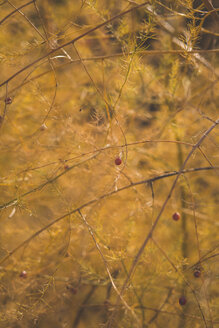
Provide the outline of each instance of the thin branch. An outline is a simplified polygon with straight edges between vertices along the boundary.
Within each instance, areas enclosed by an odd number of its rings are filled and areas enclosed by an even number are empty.
[[[218,22],[219,17],[217,12],[216,10],[212,4],[211,0],[210,1],[208,0],[202,0],[202,1],[207,9],[211,14],[216,22]]]
[[[67,171],[65,170],[59,174],[54,177],[49,179],[45,182],[34,188],[28,191],[16,198],[2,205],[0,205],[0,209],[2,209],[8,207],[8,206],[16,204],[19,200],[20,199],[28,195],[37,191],[42,190],[45,186],[54,182],[60,178],[62,176],[74,168],[86,162],[91,159],[95,158],[98,154],[95,154],[89,158],[82,161],[69,167]]]
[[[160,305],[159,311],[156,311],[156,312],[152,318],[148,321],[147,325],[149,325],[154,322],[162,311],[163,308],[167,303],[172,294],[172,289],[170,289],[166,297],[166,298],[161,306]]]
[[[199,309],[200,311],[206,327],[207,328],[206,319],[204,315],[204,313],[201,306],[197,296],[195,290],[189,282],[185,277],[183,273],[179,271],[177,267],[175,265],[170,259],[169,257],[165,252],[162,247],[160,247],[158,243],[157,243],[153,237],[151,237],[152,240],[161,253],[162,253],[167,260],[178,274],[180,274],[185,284],[189,287],[195,298]],[[211,322],[213,321],[211,320],[210,320]]]
[[[140,258],[145,249],[157,226],[169,200],[170,199],[178,181],[180,176],[183,174],[187,163],[192,155],[202,143],[204,141],[208,134],[210,134],[213,129],[219,124],[219,118],[211,127],[204,132],[202,136],[196,144],[189,153],[184,162],[174,181],[170,190],[154,223],[137,253],[133,261],[130,269],[129,274],[123,285],[120,293],[123,295],[128,285],[130,280],[134,274],[136,268]],[[111,327],[112,322],[116,314],[117,310],[115,310],[112,314],[110,319],[106,325],[108,328]],[[201,313],[206,326],[207,327],[206,323],[205,318],[202,312]],[[119,303],[119,298],[117,298],[117,303]]]
[[[137,55],[146,56],[163,55],[167,54],[178,55],[192,54],[211,53],[219,53],[219,49],[203,49],[199,50],[140,50],[135,54]],[[67,65],[80,63],[78,62],[82,61],[90,61],[103,60],[113,58],[128,56],[133,54],[133,52],[127,52],[129,53],[121,52],[117,53],[108,55],[103,55],[83,58],[69,61],[69,62],[61,64],[60,65],[56,67],[56,70],[66,66]],[[51,72],[51,70],[48,70],[44,72],[39,74],[25,82],[12,89],[11,92],[12,93],[18,89],[31,82],[34,80],[39,78]],[[4,98],[0,97],[0,100]]]
[[[0,21],[0,25],[10,17],[17,12],[23,8],[35,2],[37,0],[33,0],[29,2],[24,4],[17,8],[6,16]]]
[[[35,60],[18,71],[11,76],[6,80],[0,84],[0,88],[1,87],[7,83],[26,70],[35,64],[48,57],[52,54],[65,47],[71,44],[76,42],[81,39],[87,35],[104,26],[105,26],[111,22],[141,7],[145,6],[148,2],[148,1],[145,2],[129,9],[116,15],[100,24],[99,24],[92,28],[75,38],[54,49],[53,49],[46,54]]]
[[[85,306],[88,302],[94,293],[97,287],[98,286],[91,286],[90,290],[85,297],[82,303],[78,312],[77,313],[72,326],[73,328],[77,328],[80,322],[80,320],[83,314],[85,307]]]
[[[32,193],[42,189],[42,188],[51,183],[52,183],[57,180],[62,176],[69,173],[72,169],[86,162],[91,159],[93,159],[102,151],[104,151],[110,149],[114,149],[121,148],[134,145],[148,143],[181,143],[185,145],[192,146],[194,145],[189,143],[179,141],[163,140],[144,140],[142,141],[138,141],[131,143],[127,144],[103,147],[74,157],[68,159],[64,159],[63,162],[66,163],[70,161],[75,160],[81,157],[83,157],[87,155],[94,154],[91,157],[71,166],[69,166],[68,170],[65,170],[56,176],[47,180],[47,181],[43,183],[20,195],[20,196],[13,199],[4,204],[0,205],[0,209],[2,209],[14,204],[20,199]],[[38,167],[25,169],[17,174],[21,174],[28,171],[43,168],[47,166],[58,164],[59,162],[55,161],[50,163],[49,163]],[[216,168],[218,167],[213,167]]]
[[[33,27],[35,31],[39,34],[41,38],[45,41],[45,39],[41,33],[36,27],[30,20],[20,9],[21,9],[23,8],[18,8],[8,0],[7,2],[14,8],[15,8],[15,11],[18,11],[20,15],[22,15],[24,17],[31,27]],[[31,4],[33,2],[35,5],[35,2],[36,0],[32,1],[31,0]]]
[[[6,114],[7,110],[7,106],[8,106],[7,102],[8,94],[8,84],[7,82],[6,87],[5,100],[3,114],[4,115],[0,116],[0,128],[1,128],[5,119]]]
[[[25,240],[11,251],[6,256],[0,260],[0,265],[1,265],[20,249],[27,244],[32,240],[43,232],[47,230],[58,222],[62,220],[68,216],[73,214],[84,208],[85,208],[104,199],[112,196],[118,193],[133,187],[134,186],[146,184],[165,178],[178,175],[181,174],[195,172],[200,171],[211,170],[214,168],[210,167],[204,167],[202,168],[196,168],[184,170],[173,172],[165,173],[162,175],[152,178],[136,182],[125,186],[118,189],[105,194],[104,194],[98,198],[93,199],[70,211],[59,217],[55,219],[47,225],[37,231],[28,238]],[[1,207],[3,208],[7,207],[7,205],[6,204]]]
[[[200,244],[198,228],[198,225],[196,217],[195,206],[195,202],[191,187],[189,182],[187,178],[188,177],[184,177],[186,181],[190,192],[192,203],[192,207],[193,215],[195,230],[197,244],[198,254],[199,264],[200,262],[201,257]],[[209,300],[205,283],[204,284],[204,279],[203,275],[201,275],[201,279],[203,284],[205,297],[206,301],[207,301],[207,305],[211,322],[213,328],[213,323],[212,314],[209,302]],[[201,148],[199,145],[199,150],[201,150]],[[210,165],[212,166],[211,163]]]
[[[131,308],[120,294],[119,290],[118,289],[114,282],[113,278],[109,269],[108,264],[96,239],[94,235],[93,229],[87,221],[85,217],[81,212],[80,209],[78,212],[80,215],[88,230],[92,238],[99,253],[102,259],[106,269],[108,275],[111,282],[112,286],[117,294],[120,298],[126,309],[130,311],[132,315],[135,319],[139,326],[139,321],[135,313]]]
[[[144,306],[143,308],[147,310],[148,310],[160,313],[177,316],[184,316],[190,318],[196,319],[198,320],[202,320],[202,318],[194,315],[184,314],[183,312],[181,313],[177,313],[169,311],[162,310],[150,307]],[[212,323],[219,323],[219,321],[216,321],[216,320]],[[211,321],[208,319],[206,319],[206,321]]]

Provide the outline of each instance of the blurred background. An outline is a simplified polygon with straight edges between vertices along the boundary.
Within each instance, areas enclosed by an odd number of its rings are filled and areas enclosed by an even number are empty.
[[[219,89],[219,58],[218,54],[219,18],[219,1],[141,1],[71,0],[0,1],[0,135],[0,309],[0,326],[9,328],[46,327],[62,328],[105,327],[216,327],[219,322],[218,314],[219,292],[217,283],[218,273],[218,203],[219,132],[217,125],[193,153],[178,181],[153,233],[136,263],[134,273],[123,291],[123,301],[118,298],[142,244],[150,231],[188,154],[210,126],[218,119]],[[122,160],[120,166],[114,161],[118,157]],[[179,215],[176,221],[173,216],[176,211]]]

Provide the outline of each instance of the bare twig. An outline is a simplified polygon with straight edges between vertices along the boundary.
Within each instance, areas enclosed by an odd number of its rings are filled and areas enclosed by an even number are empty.
[[[27,244],[32,240],[43,232],[45,231],[58,222],[62,220],[68,216],[73,214],[101,200],[112,196],[118,193],[133,187],[134,186],[141,185],[156,181],[165,178],[178,175],[181,174],[195,172],[200,171],[211,170],[214,168],[210,167],[206,167],[204,168],[197,168],[184,170],[173,172],[165,173],[165,174],[148,179],[139,181],[125,186],[118,189],[105,194],[104,194],[98,198],[93,199],[70,211],[59,217],[55,219],[47,225],[37,231],[28,238],[25,240],[11,251],[5,257],[0,260],[0,265],[2,264],[21,248]],[[10,201],[10,204],[7,204],[1,205],[0,209],[1,208],[6,208],[7,206],[12,204]],[[18,201],[16,199],[14,202]],[[141,247],[140,251],[143,248]],[[157,222],[156,220],[155,223]],[[151,236],[151,231],[150,234]],[[129,274],[130,276],[130,271]]]
[[[113,58],[128,56],[133,54],[133,52],[124,53],[126,52],[119,52],[121,53],[117,53],[108,55],[103,55],[72,60],[66,63],[60,64],[60,65],[56,67],[56,70],[64,67],[67,65],[76,64],[80,62],[81,61],[85,62],[86,61],[95,61],[108,59]],[[185,54],[185,50],[139,50],[136,55],[146,56],[163,55],[168,54],[177,55],[181,55]],[[19,85],[11,90],[11,94],[12,93],[18,89],[22,88],[25,85],[47,74],[51,73],[51,70],[46,70],[48,71],[43,72],[24,82]],[[219,53],[219,49],[200,49],[198,50],[186,50],[186,54],[190,54],[215,53]],[[4,98],[0,97],[0,100]]]
[[[161,306],[160,305],[159,311],[156,311],[156,312],[148,322],[147,325],[149,325],[154,322],[162,311],[163,308],[167,303],[172,294],[172,290],[171,288],[168,292],[167,296],[166,297],[166,298]]]
[[[45,40],[43,36],[39,30],[39,29],[36,28],[36,27],[30,20],[21,10],[24,6],[21,8],[22,7],[17,8],[13,3],[10,3],[12,2],[8,0],[7,2],[14,8],[15,8],[15,12],[17,11],[18,13],[24,17],[31,27],[33,27],[36,32],[40,35],[43,40]],[[31,0],[31,4],[33,1],[34,5],[36,0],[32,1]]]
[[[17,12],[23,8],[35,2],[37,0],[34,0],[30,1],[24,4],[17,8],[6,16],[0,21],[0,25],[10,17]]]
[[[121,295],[114,281],[108,266],[108,264],[96,239],[93,232],[93,229],[87,221],[85,217],[81,212],[79,209],[78,212],[80,215],[88,230],[92,238],[99,253],[102,259],[108,275],[113,288],[114,288],[115,291],[120,298],[126,309],[131,312],[132,315],[135,319],[138,324],[138,326],[140,326],[139,321],[135,313],[130,307]]]
[[[178,270],[178,269],[173,262],[166,253],[163,249],[163,248],[159,246],[159,245],[152,236],[151,238],[152,240],[159,250],[164,256],[174,269],[178,274],[180,274],[186,286],[188,286],[193,294],[195,298],[199,309],[206,327],[207,328],[206,319],[204,315],[204,313],[201,306],[197,296],[195,290],[189,282],[184,276],[182,272]],[[184,322],[181,323],[185,324]]]
[[[0,84],[0,88],[1,87],[29,68],[39,62],[45,58],[49,57],[50,55],[63,48],[71,44],[76,42],[84,37],[89,34],[102,27],[119,18],[141,7],[145,6],[148,2],[148,1],[145,2],[129,9],[118,14],[98,25],[90,29],[79,36],[67,42],[62,45],[57,47],[58,48],[53,49],[46,54],[40,57],[24,67],[15,73],[6,80]]]
[[[49,179],[45,182],[20,195],[20,196],[11,200],[4,204],[0,205],[0,209],[5,208],[15,203],[20,199],[32,193],[42,189],[44,187],[49,184],[54,182],[60,178],[62,176],[69,173],[72,169],[86,162],[91,159],[93,159],[101,152],[110,149],[114,149],[121,148],[134,145],[148,143],[181,143],[185,145],[192,146],[194,145],[189,143],[179,141],[163,140],[145,140],[141,141],[138,141],[127,144],[108,146],[104,147],[76,156],[72,158],[66,159],[63,160],[64,163],[72,161],[88,155],[94,155],[76,164],[70,165],[67,171],[65,170],[59,174],[54,177]],[[21,174],[28,171],[43,168],[47,166],[58,164],[59,162],[55,161],[44,165],[33,168],[29,168],[21,171],[19,174]]]
[[[82,316],[84,312],[85,307],[94,293],[97,288],[97,286],[91,286],[90,290],[89,291],[86,295],[84,299],[85,300],[83,300],[78,312],[77,313],[73,323],[72,328],[77,328],[80,322]]]
[[[211,14],[216,22],[217,20],[218,22],[219,17],[217,12],[214,7],[211,1],[212,0],[202,0],[205,6]]]
[[[157,226],[169,200],[171,197],[179,178],[183,172],[191,156],[202,143],[207,136],[219,123],[218,119],[209,129],[207,129],[199,140],[189,153],[184,162],[174,181],[165,201],[164,202],[160,211],[153,225],[137,253],[133,261],[130,269],[129,274],[123,285],[120,293],[123,295],[128,285],[130,280],[134,274],[136,268],[140,258],[145,249]],[[117,310],[114,310],[109,321],[108,322],[106,326],[109,328],[110,327],[115,317]],[[204,321],[206,323],[203,313],[201,313]],[[119,303],[119,299],[117,299],[117,303]]]

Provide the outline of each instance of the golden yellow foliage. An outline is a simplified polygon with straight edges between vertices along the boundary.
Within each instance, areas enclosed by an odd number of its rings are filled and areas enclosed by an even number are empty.
[[[61,328],[178,327],[215,327],[219,323],[217,313],[219,300],[217,280],[218,272],[218,207],[219,87],[218,24],[219,10],[213,1],[142,1],[34,0],[27,2],[19,0],[1,0],[0,5],[0,136],[0,296],[1,302],[0,327],[10,328],[49,327]]]

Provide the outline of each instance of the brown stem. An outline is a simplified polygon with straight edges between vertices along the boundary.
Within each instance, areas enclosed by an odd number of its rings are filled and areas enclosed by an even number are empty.
[[[15,73],[6,80],[0,84],[0,88],[1,87],[23,72],[35,64],[48,57],[52,54],[61,49],[71,44],[76,42],[84,37],[89,34],[100,28],[121,17],[132,11],[144,6],[149,2],[147,1],[143,3],[127,10],[116,15],[91,29],[75,38],[54,49],[53,49],[46,54],[35,60],[31,63],[27,65]]]
[[[98,198],[89,201],[74,209],[55,219],[47,225],[37,231],[28,238],[25,240],[11,251],[0,261],[0,266],[15,253],[24,246],[28,244],[29,242],[52,226],[58,222],[71,215],[86,207],[87,207],[103,199],[107,198],[127,189],[131,188],[138,185],[147,184],[161,179],[186,173],[197,172],[195,171],[211,170],[214,168],[210,167],[206,167],[204,168],[198,168],[183,170],[176,172],[170,172],[153,178],[140,181],[127,185],[118,189],[105,194],[104,194]],[[4,208],[8,206],[10,206],[6,204],[0,207],[0,208]],[[153,224],[153,230],[155,229]],[[142,246],[139,251],[139,253],[142,248]]]
[[[33,1],[30,1],[24,4],[17,8],[6,16],[0,21],[0,25],[5,21],[11,16],[23,8],[35,2],[35,0],[31,0]]]
[[[145,249],[157,226],[169,200],[170,199],[175,188],[179,178],[183,172],[185,168],[187,163],[192,155],[195,151],[202,143],[207,136],[219,123],[219,118],[209,129],[205,131],[205,132],[196,144],[189,153],[179,171],[174,181],[165,201],[164,202],[160,211],[153,225],[137,253],[132,263],[128,276],[123,285],[120,294],[123,295],[128,285],[130,280],[134,274],[136,268],[140,258]],[[115,316],[117,312],[117,306],[116,308],[112,314],[107,326],[109,328],[114,320]],[[207,327],[206,320],[201,310],[202,317],[206,327]],[[119,304],[119,298],[117,298],[117,304]]]

